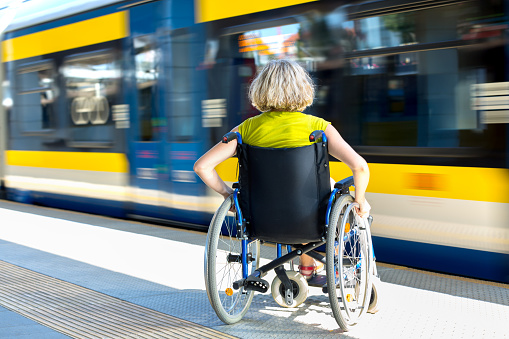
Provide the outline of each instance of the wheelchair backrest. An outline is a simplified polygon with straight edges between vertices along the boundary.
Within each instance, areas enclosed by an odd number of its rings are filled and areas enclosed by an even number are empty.
[[[318,142],[308,146],[293,148],[261,148],[239,143],[238,147],[240,195],[239,202],[243,215],[247,223],[247,231],[252,238],[285,244],[300,244],[320,240],[325,234],[325,217],[328,200],[331,190],[327,146],[326,142]]]

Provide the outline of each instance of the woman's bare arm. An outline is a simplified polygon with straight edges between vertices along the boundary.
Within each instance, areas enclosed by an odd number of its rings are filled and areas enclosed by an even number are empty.
[[[353,149],[341,136],[337,130],[332,125],[328,125],[325,131],[328,141],[328,146],[330,154],[343,162],[352,170],[355,184],[355,200],[360,206],[358,212],[361,217],[369,213],[370,207],[365,198],[365,194],[369,180],[369,168],[365,160],[357,153]]]
[[[237,145],[237,140],[233,140],[228,143],[224,143],[220,142],[213,147],[195,162],[193,169],[205,184],[226,198],[233,193],[233,189],[226,185],[224,181],[220,178],[215,168],[215,167],[235,154]],[[236,133],[238,130],[238,126],[231,131]]]

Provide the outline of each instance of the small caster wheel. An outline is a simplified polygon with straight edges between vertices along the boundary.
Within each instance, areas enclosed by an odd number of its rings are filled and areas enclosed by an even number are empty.
[[[367,312],[373,314],[377,313],[380,309],[381,304],[380,303],[379,295],[381,282],[380,278],[376,277],[372,277],[372,289],[371,294],[370,301]]]
[[[284,286],[279,278],[276,276],[273,281],[271,285],[271,292],[273,297],[277,304],[283,307],[290,308],[296,307],[303,303],[306,299],[308,295],[308,284],[306,280],[299,272],[293,271],[287,271],[286,273],[292,284],[293,290],[293,301],[291,305],[286,304],[284,296]]]

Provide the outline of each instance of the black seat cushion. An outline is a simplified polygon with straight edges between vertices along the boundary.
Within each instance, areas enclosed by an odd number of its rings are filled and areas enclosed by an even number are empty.
[[[325,217],[328,199],[331,192],[327,145],[320,142],[308,146],[295,148],[262,148],[241,144],[238,149],[240,194],[239,201],[243,216],[247,223],[247,227],[250,237],[285,244],[298,244],[320,240],[325,234]]]

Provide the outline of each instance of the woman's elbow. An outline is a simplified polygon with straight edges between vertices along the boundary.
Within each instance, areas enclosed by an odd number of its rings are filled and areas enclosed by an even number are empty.
[[[352,171],[360,174],[364,174],[369,175],[369,167],[367,163],[363,158],[362,160],[357,163],[352,170]]]
[[[199,160],[196,161],[193,167],[194,172],[199,176],[201,177],[203,173],[205,173],[207,169],[206,168],[203,163]]]

